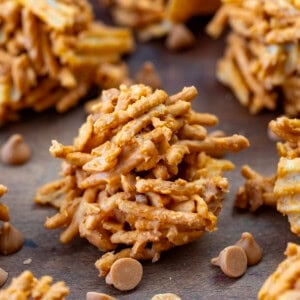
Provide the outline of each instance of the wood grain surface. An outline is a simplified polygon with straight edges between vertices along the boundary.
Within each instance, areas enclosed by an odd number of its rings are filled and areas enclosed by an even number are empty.
[[[171,93],[177,93],[183,86],[196,85],[199,95],[192,105],[199,112],[207,112],[216,114],[220,121],[217,128],[225,130],[227,134],[239,133],[245,135],[251,142],[250,148],[238,154],[226,156],[236,164],[236,169],[226,174],[230,181],[230,191],[226,197],[218,224],[218,230],[213,233],[208,233],[201,239],[188,245],[176,248],[163,255],[157,263],[144,262],[144,274],[141,284],[134,290],[126,293],[122,293],[105,284],[104,280],[98,276],[94,263],[102,254],[85,240],[78,238],[68,245],[59,244],[59,231],[47,231],[43,225],[46,217],[54,214],[55,210],[47,207],[40,207],[34,204],[32,200],[37,188],[43,184],[58,177],[61,162],[51,157],[48,151],[52,138],[66,144],[71,143],[86,116],[82,104],[62,116],[51,110],[41,114],[26,113],[21,121],[7,125],[0,129],[0,146],[11,134],[21,133],[33,150],[32,160],[23,166],[17,167],[0,166],[0,182],[9,188],[9,192],[3,198],[3,202],[9,205],[13,224],[22,231],[25,237],[25,245],[21,251],[13,255],[0,257],[0,266],[9,272],[9,280],[26,269],[30,269],[38,277],[48,273],[56,280],[64,280],[71,289],[69,299],[85,299],[86,292],[91,291],[105,292],[120,299],[150,299],[154,294],[172,292],[185,299],[255,299],[258,291],[264,281],[284,257],[283,253],[289,241],[297,242],[298,238],[290,232],[287,219],[272,209],[263,208],[254,214],[239,211],[233,208],[234,197],[238,188],[244,181],[240,174],[240,167],[246,163],[264,174],[269,175],[275,172],[278,159],[274,142],[267,137],[267,123],[281,112],[265,112],[254,117],[240,106],[230,91],[219,84],[214,75],[216,62],[223,52],[224,46],[224,39],[213,41],[203,31],[208,18],[196,18],[189,23],[197,38],[197,46],[190,50],[180,53],[172,53],[167,50],[161,40],[137,46],[136,51],[127,59],[133,75],[145,60],[150,60],[156,65],[162,78],[164,89]],[[209,260],[225,247],[237,241],[243,231],[250,231],[264,250],[263,260],[256,266],[250,267],[241,279],[228,279],[217,267],[212,267]],[[96,12],[98,17],[105,16],[98,5]],[[33,259],[31,265],[24,265],[23,261],[29,258]]]

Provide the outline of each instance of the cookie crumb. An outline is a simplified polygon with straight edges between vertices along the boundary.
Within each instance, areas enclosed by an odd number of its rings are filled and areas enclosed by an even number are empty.
[[[23,263],[24,265],[28,265],[32,263],[32,260],[33,259],[29,258],[23,261]]]

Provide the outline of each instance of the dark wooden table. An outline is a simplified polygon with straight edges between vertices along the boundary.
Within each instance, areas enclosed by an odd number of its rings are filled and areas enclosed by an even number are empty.
[[[154,264],[150,262],[144,263],[144,277],[137,289],[127,293],[122,293],[104,283],[104,279],[98,278],[94,263],[102,254],[85,240],[79,238],[68,245],[61,245],[58,239],[59,231],[47,231],[43,225],[46,217],[54,214],[55,210],[35,205],[32,200],[37,188],[43,184],[58,177],[60,161],[51,157],[48,151],[51,139],[55,139],[66,144],[70,143],[86,117],[83,104],[63,115],[50,111],[40,114],[28,113],[20,122],[8,125],[0,129],[0,145],[12,134],[21,133],[34,151],[30,162],[20,167],[8,167],[0,164],[0,182],[9,188],[8,194],[2,200],[9,205],[13,224],[22,231],[26,239],[22,250],[12,256],[0,256],[0,266],[9,272],[9,279],[30,268],[37,277],[48,273],[56,280],[64,280],[71,289],[70,299],[78,300],[84,299],[87,291],[101,291],[115,296],[119,299],[150,299],[154,294],[169,292],[175,293],[185,299],[255,299],[258,291],[264,281],[282,259],[288,241],[298,242],[297,237],[290,232],[287,219],[272,209],[261,209],[255,214],[239,211],[233,208],[234,197],[238,188],[244,181],[240,174],[240,167],[246,163],[264,174],[269,175],[275,172],[278,159],[274,143],[267,136],[267,123],[279,114],[267,112],[252,117],[234,98],[231,92],[217,82],[214,75],[216,60],[221,56],[224,46],[224,40],[214,41],[204,34],[204,27],[209,19],[194,19],[190,24],[197,37],[197,47],[182,53],[172,53],[166,50],[161,40],[138,46],[135,53],[127,59],[133,73],[140,67],[144,60],[150,60],[157,66],[163,81],[164,88],[170,93],[175,93],[185,86],[196,85],[199,95],[193,104],[196,111],[214,113],[220,118],[219,128],[224,130],[229,134],[237,133],[244,134],[250,141],[252,147],[236,155],[227,156],[236,164],[236,169],[227,174],[230,181],[230,191],[226,198],[218,223],[218,230],[213,233],[208,233],[201,239],[191,244],[176,248],[163,255],[160,261]],[[248,269],[247,273],[240,279],[228,279],[219,269],[210,265],[210,259],[218,254],[220,250],[238,240],[243,231],[249,231],[254,235],[265,252],[261,263]],[[31,265],[24,265],[23,261],[29,258],[33,259]],[[97,15],[101,16],[101,12],[98,7]]]

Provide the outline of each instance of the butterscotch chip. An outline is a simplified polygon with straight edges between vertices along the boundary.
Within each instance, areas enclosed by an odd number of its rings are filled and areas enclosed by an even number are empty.
[[[246,254],[247,258],[247,262],[249,266],[257,264],[262,258],[262,249],[257,243],[251,233],[246,232],[242,233],[241,238],[235,245],[240,247],[243,248]]]
[[[24,240],[23,235],[13,226],[8,222],[5,222],[0,229],[0,253],[4,255],[8,255],[14,253],[18,251],[22,248]]]
[[[103,293],[93,292],[88,292],[86,296],[86,300],[115,300],[117,299],[113,297]]]
[[[0,288],[5,283],[8,277],[8,274],[4,269],[0,268]]]
[[[163,294],[159,294],[155,295],[150,299],[153,300],[181,300],[181,298],[175,294],[171,293],[165,293]]]
[[[146,85],[148,85],[154,89],[160,88],[161,86],[161,80],[159,75],[155,69],[154,65],[150,62],[145,62],[135,76],[135,81],[138,83],[142,83]]]
[[[241,247],[235,246],[228,246],[221,251],[218,257],[212,259],[211,262],[212,264],[220,267],[223,272],[223,273],[229,277],[236,278],[241,276],[246,272],[247,266],[247,257],[245,252]]]
[[[175,24],[171,29],[167,38],[166,43],[167,48],[171,50],[177,50],[175,51],[181,50],[192,47],[195,43],[195,38],[191,31],[184,25],[182,24]]]
[[[110,271],[106,278],[106,283],[111,284],[116,288],[122,291],[126,291],[134,289],[138,285],[142,278],[143,272],[143,268],[140,262],[134,259],[130,258],[120,258],[112,264]]]
[[[20,134],[13,134],[8,140],[2,147],[1,150],[1,159],[5,164],[12,165],[18,165],[26,163],[30,158],[31,156],[31,151],[29,147],[25,142],[23,138]]]

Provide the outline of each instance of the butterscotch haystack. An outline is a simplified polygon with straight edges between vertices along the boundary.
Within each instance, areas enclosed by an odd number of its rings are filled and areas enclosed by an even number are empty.
[[[282,117],[270,123],[270,127],[275,134],[285,141],[277,143],[277,148],[280,158],[277,169],[277,179],[274,188],[274,193],[277,200],[277,210],[281,212],[282,214],[287,215],[291,226],[291,231],[300,236],[300,160],[300,119],[289,119]]]
[[[243,208],[248,208],[253,211],[262,205],[277,205],[277,210],[288,216],[291,227],[291,231],[300,236],[300,207],[299,203],[300,197],[300,191],[299,187],[300,179],[300,119],[290,119],[286,117],[280,117],[275,120],[270,122],[269,127],[282,141],[277,143],[277,148],[280,158],[277,169],[277,173],[273,176],[269,177],[264,177],[257,173],[247,166],[242,167],[242,173],[246,180],[245,185],[239,189],[236,201],[236,206]]]
[[[111,78],[103,65],[118,64],[122,54],[130,52],[133,48],[132,36],[129,30],[108,27],[101,23],[94,21],[91,8],[87,0],[55,0],[51,1],[43,0],[36,1],[30,0],[0,0],[0,124],[6,121],[16,119],[19,111],[25,108],[32,108],[37,111],[41,111],[53,106],[60,112],[64,111],[73,106],[84,96],[93,84],[106,87],[106,82]],[[114,82],[118,86],[120,81]]]
[[[10,218],[9,215],[9,209],[5,204],[1,203],[0,204],[0,221],[7,222],[8,222]],[[0,197],[1,197],[7,192],[7,188],[4,186],[0,184]]]
[[[287,257],[284,261],[280,263],[274,273],[270,275],[261,288],[258,295],[258,300],[294,300],[300,298],[300,275],[299,271],[300,267],[300,246],[296,244],[292,243],[288,243],[287,250],[286,248],[285,254]]]
[[[111,89],[104,91],[92,108],[86,122],[81,127],[73,145],[65,146],[53,140],[50,150],[53,156],[64,160],[60,179],[45,185],[37,193],[35,201],[41,204],[52,204],[60,210],[57,214],[46,220],[45,226],[50,229],[65,228],[60,237],[61,242],[68,243],[78,234],[103,251],[112,251],[119,245],[124,245],[128,248],[115,252],[109,252],[95,263],[102,276],[106,275],[114,261],[121,257],[158,260],[162,251],[194,241],[203,235],[205,231],[214,231],[224,194],[228,188],[227,178],[222,177],[222,172],[233,169],[233,164],[227,160],[215,159],[228,151],[237,152],[249,146],[248,140],[240,135],[225,137],[209,135],[205,127],[217,124],[218,120],[216,116],[205,113],[197,113],[191,107],[191,102],[197,94],[195,87],[187,87],[177,94],[169,96],[162,90],[155,90],[143,85],[133,85],[129,87],[122,85],[119,89]]]
[[[193,16],[197,15],[213,13],[220,5],[220,0],[212,0],[208,1],[204,0],[191,0],[187,1],[183,0],[172,0],[168,1],[162,0],[99,0],[106,5],[109,6],[114,22],[119,25],[134,28],[136,29],[140,40],[147,40],[167,35],[171,29],[174,23],[183,23]]]
[[[299,28],[300,6],[298,1],[288,0],[277,1],[269,0],[240,0],[236,1],[222,0],[223,4],[207,28],[208,33],[214,37],[218,37],[229,23],[231,30],[227,42],[227,46],[223,57],[217,64],[217,78],[224,84],[231,88],[242,105],[247,107],[251,113],[258,113],[264,108],[272,110],[278,106],[279,100],[279,95],[283,94],[283,103],[285,114],[296,117],[300,112],[300,88],[299,57]]]
[[[52,284],[53,280],[51,276],[44,276],[39,279],[35,278],[33,274],[29,271],[25,271],[17,277],[12,279],[11,283],[6,289],[0,290],[0,299],[6,300],[13,299],[20,299],[24,300],[28,299],[37,300],[43,299],[52,300],[64,300],[69,293],[69,289],[62,281]]]

